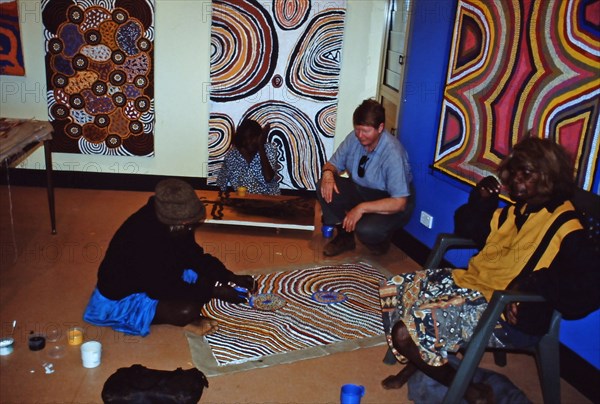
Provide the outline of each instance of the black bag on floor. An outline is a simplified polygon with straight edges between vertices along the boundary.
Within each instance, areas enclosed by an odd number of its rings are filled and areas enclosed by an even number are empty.
[[[505,376],[488,369],[478,368],[475,373],[473,378],[473,382],[480,383],[486,383],[493,389],[495,404],[531,404],[531,402],[522,391],[516,386]],[[416,404],[430,404],[441,403],[449,388],[429,377],[419,370],[412,375],[408,381],[408,398]],[[460,360],[454,355],[448,355],[448,359],[451,365],[456,369],[460,364]],[[467,404],[466,400],[462,400],[459,404]]]
[[[149,369],[139,364],[126,368],[120,368],[107,379],[102,390],[102,398],[104,403],[111,404],[189,404],[196,404],[200,399],[204,388],[208,386],[208,382],[204,374],[199,370],[195,368],[184,370],[180,368],[170,371]]]

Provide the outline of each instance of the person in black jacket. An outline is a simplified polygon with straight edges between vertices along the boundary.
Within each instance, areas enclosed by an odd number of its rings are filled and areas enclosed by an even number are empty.
[[[246,297],[233,288],[237,286],[253,291],[256,284],[251,276],[237,275],[228,270],[220,260],[204,251],[195,241],[194,230],[205,216],[205,208],[190,185],[178,179],[166,179],[157,184],[155,193],[143,207],[127,219],[117,231],[111,241],[99,269],[97,283],[84,314],[84,319],[91,324],[110,327],[125,333],[144,336],[150,333],[150,324],[169,324],[183,327],[197,334],[202,335],[216,331],[217,321],[201,316],[202,306],[213,298],[233,303],[245,302]]]
[[[432,268],[394,276],[380,289],[384,326],[389,344],[396,358],[407,365],[398,373],[383,380],[383,388],[401,388],[417,369],[446,386],[452,382],[455,372],[448,363],[447,354],[467,344],[494,290],[510,289],[541,294],[547,299],[546,303],[514,303],[507,306],[504,320],[499,322],[489,344],[498,347],[507,346],[525,347],[534,344],[547,328],[551,312],[556,308],[567,319],[581,318],[600,307],[598,254],[589,244],[586,234],[570,200],[575,189],[572,164],[564,149],[549,139],[526,138],[515,145],[511,153],[501,164],[498,171],[500,182],[492,175],[480,181],[470,195],[468,203],[460,207],[455,214],[456,233],[476,240],[483,249],[469,261],[468,269]],[[469,402],[493,402],[491,387],[480,383],[471,383],[464,398]],[[501,183],[505,186],[513,203],[498,209]]]

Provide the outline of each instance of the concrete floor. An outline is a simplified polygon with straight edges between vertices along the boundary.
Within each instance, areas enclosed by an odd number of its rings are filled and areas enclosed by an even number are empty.
[[[193,367],[188,346],[182,328],[155,325],[147,338],[133,337],[104,328],[94,327],[82,321],[82,313],[95,284],[96,272],[108,243],[118,226],[132,213],[145,203],[151,193],[139,192],[56,189],[57,235],[51,235],[45,188],[0,186],[0,336],[9,335],[13,320],[17,320],[14,353],[0,357],[0,403],[100,403],[103,383],[116,369],[138,363],[151,368],[168,370]],[[386,348],[381,346],[283,365],[209,378],[210,387],[203,392],[202,403],[338,403],[340,386],[346,383],[362,384],[367,388],[362,403],[407,403],[407,389],[387,391],[380,386],[380,380],[401,370],[400,365],[386,366],[382,361]],[[197,230],[197,241],[235,272],[252,273],[263,269],[332,262],[322,257],[323,239],[319,231],[282,230],[211,225],[205,224]],[[487,355],[483,366],[507,375],[535,403],[542,402],[534,359],[525,355],[510,355],[508,367],[498,369]],[[66,330],[73,325],[83,326],[86,340],[99,340],[103,345],[102,365],[93,369],[83,369],[78,348],[66,344]],[[360,245],[357,250],[335,259],[344,260],[364,257],[387,268],[392,274],[413,270],[419,267],[403,251],[395,247],[384,257],[373,257]],[[48,333],[54,330],[58,335],[57,342],[49,342],[44,350],[33,352],[26,347],[29,331]],[[566,403],[585,403],[589,401],[563,380],[561,402]],[[54,373],[46,373],[50,363]]]

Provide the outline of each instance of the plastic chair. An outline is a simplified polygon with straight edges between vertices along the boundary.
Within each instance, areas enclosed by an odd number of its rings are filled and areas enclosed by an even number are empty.
[[[463,351],[463,358],[458,368],[453,382],[449,388],[443,402],[450,404],[460,402],[481,360],[496,324],[504,310],[506,305],[512,302],[541,302],[545,300],[542,296],[527,294],[511,291],[495,291],[474,332],[472,338]],[[535,354],[544,403],[560,403],[560,370],[559,347],[559,332],[561,317],[559,311],[554,311],[548,331],[539,341],[536,346],[524,351]],[[594,248],[600,248],[600,196],[579,189],[574,196],[573,201],[588,235],[592,239]],[[459,248],[475,249],[476,245],[472,240],[460,237],[453,234],[441,233],[438,238],[425,264],[424,268],[438,268],[448,250]],[[506,362],[506,352],[523,352],[523,349],[518,350],[509,348],[499,350],[494,347],[494,358],[497,365],[504,366]]]
[[[511,291],[496,291],[493,296],[477,327],[469,344],[463,350],[463,359],[458,369],[454,380],[447,393],[443,402],[448,403],[460,402],[480,362],[496,323],[507,304],[511,302],[540,302],[545,300],[541,296],[524,294]],[[553,315],[547,332],[532,349],[524,351],[535,355],[542,389],[543,398],[545,403],[560,403],[560,371],[559,348],[559,331],[561,316],[556,310]],[[587,191],[577,190],[572,200],[590,240],[593,249],[600,252],[600,196]],[[438,268],[444,266],[442,262],[447,251],[453,249],[477,249],[476,242],[450,233],[441,233],[438,237],[425,263],[423,268]],[[525,350],[507,348],[503,349],[493,348],[495,363],[500,366],[506,365],[506,352],[521,352]],[[383,361],[387,364],[396,364],[396,359],[389,348]]]
[[[457,370],[456,376],[445,397],[443,403],[455,403],[460,402],[485,352],[487,344],[506,305],[512,302],[540,302],[545,300],[542,296],[526,294],[510,291],[495,291],[474,332],[472,338],[463,352],[463,358]],[[559,332],[561,316],[559,312],[554,311],[548,331],[531,351],[535,356],[542,389],[544,403],[560,403],[560,397]],[[443,233],[438,236],[433,252],[428,259],[425,268],[438,268],[445,253],[450,249],[463,248],[475,249],[475,244],[472,240],[460,237],[453,234]],[[494,358],[497,365],[502,366],[506,365],[506,351],[517,351],[510,348],[501,350],[494,348]],[[528,351],[522,349],[518,352]]]

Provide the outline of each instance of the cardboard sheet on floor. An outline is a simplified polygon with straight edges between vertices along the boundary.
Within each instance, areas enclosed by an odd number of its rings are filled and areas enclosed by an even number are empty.
[[[204,314],[219,321],[219,329],[217,333],[202,337],[187,333],[194,365],[208,376],[212,376],[324,356],[329,354],[385,344],[378,290],[379,283],[391,275],[386,270],[365,262],[336,264],[289,270],[278,270],[268,273],[255,275],[259,285],[258,293],[273,293],[286,299],[287,304],[277,311],[259,311],[247,304],[235,305],[212,300],[205,308]],[[312,297],[315,292],[326,290],[342,293],[348,298],[338,304],[319,304]]]

